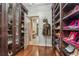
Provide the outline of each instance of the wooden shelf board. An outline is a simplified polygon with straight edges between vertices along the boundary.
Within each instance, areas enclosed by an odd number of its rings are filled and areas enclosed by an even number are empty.
[[[55,14],[55,18],[60,15],[60,12],[58,12],[56,16]]]
[[[55,9],[57,7],[58,3],[56,3],[54,7]]]
[[[79,10],[76,10],[66,16],[62,18],[64,19],[62,20],[68,19],[68,18],[73,16],[73,17],[77,15],[79,15]]]
[[[62,7],[62,11],[68,4],[69,3],[64,3],[66,4]]]
[[[56,24],[60,22],[60,19],[59,19],[54,23]]]
[[[59,29],[54,29],[57,30],[61,30]]]
[[[64,29],[62,30],[69,31],[79,31],[79,29]]]
[[[54,12],[56,13],[59,7],[60,7],[59,3],[58,5]]]
[[[65,3],[65,4],[62,8],[62,10],[67,11],[69,11],[73,9],[76,5],[79,5],[78,3]]]

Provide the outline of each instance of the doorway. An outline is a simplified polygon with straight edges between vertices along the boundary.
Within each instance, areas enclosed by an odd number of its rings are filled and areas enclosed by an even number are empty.
[[[29,41],[29,45],[38,45],[39,44],[38,31],[38,24],[39,16],[30,16],[29,19],[30,19],[29,26],[29,34],[30,40]]]

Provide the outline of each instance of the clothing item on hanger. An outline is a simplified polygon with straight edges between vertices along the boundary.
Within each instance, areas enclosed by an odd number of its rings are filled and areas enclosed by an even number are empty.
[[[51,28],[50,24],[43,24],[43,35],[46,36],[50,36],[51,34]]]

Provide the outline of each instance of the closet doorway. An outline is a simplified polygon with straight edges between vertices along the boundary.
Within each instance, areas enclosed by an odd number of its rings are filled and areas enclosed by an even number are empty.
[[[29,31],[30,35],[29,36],[30,38],[29,45],[38,45],[39,41],[38,34],[38,24],[39,16],[31,16],[29,17],[30,21],[29,26],[30,30]]]

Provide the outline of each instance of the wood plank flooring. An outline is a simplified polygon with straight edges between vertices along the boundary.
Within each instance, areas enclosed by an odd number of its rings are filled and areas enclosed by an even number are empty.
[[[39,46],[33,45],[29,45],[26,49],[22,49],[21,51],[16,54],[16,56],[59,56],[59,54],[55,48],[46,46]]]

